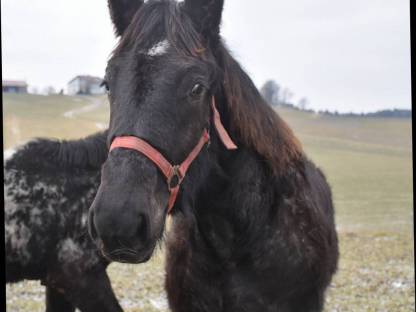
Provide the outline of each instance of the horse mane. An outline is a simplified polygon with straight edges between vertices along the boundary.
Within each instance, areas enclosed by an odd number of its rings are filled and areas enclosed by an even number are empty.
[[[267,161],[275,174],[282,172],[287,167],[292,165],[302,158],[303,152],[301,144],[285,121],[266,103],[251,79],[241,67],[237,61],[232,57],[222,43],[218,52],[224,77],[223,84],[223,88],[229,113],[229,124],[231,133],[247,146],[252,148]]]
[[[216,41],[211,55],[206,52],[210,49],[202,49],[210,44],[202,39],[195,29],[191,20],[180,8],[181,4],[169,0],[151,1],[139,9],[113,53],[113,56],[136,44],[147,47],[154,42],[154,38],[161,39],[166,36],[170,44],[182,55],[190,57],[200,57],[205,61],[212,63],[221,76],[222,82],[222,90],[225,96],[227,118],[231,134],[239,142],[255,151],[265,159],[276,175],[302,157],[303,153],[301,145],[287,124],[280,117],[264,100],[251,79],[231,55],[221,41]]]
[[[6,161],[5,168],[20,168],[28,170],[35,169],[40,167],[72,169],[91,169],[93,170],[100,169],[107,157],[108,151],[106,144],[107,131],[103,131],[89,136],[85,138],[76,140],[58,140],[42,138],[38,138],[31,141],[18,148],[16,152],[10,159]]]

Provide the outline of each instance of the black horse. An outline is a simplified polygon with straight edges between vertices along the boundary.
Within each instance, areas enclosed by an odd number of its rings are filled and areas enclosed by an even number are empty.
[[[308,159],[289,127],[264,101],[252,81],[226,49],[219,33],[223,0],[187,0],[177,3],[170,0],[128,1],[110,0],[109,5],[116,32],[120,40],[108,63],[105,82],[112,106],[107,144],[112,148],[102,170],[101,184],[89,214],[90,234],[107,257],[115,261],[134,263],[147,262],[163,232],[167,214],[172,207],[173,225],[167,237],[166,286],[170,306],[173,311],[322,311],[324,303],[324,293],[337,267],[338,245],[330,187],[321,171]]]
[[[87,227],[88,209],[93,200],[100,181],[100,169],[108,154],[105,142],[107,134],[103,132],[78,141],[56,141],[43,139],[32,141],[19,148],[11,158],[7,160],[4,166],[5,228],[6,266],[6,283],[14,283],[24,279],[41,280],[46,287],[46,311],[51,312],[59,312],[74,311],[77,307],[82,311],[122,311],[112,290],[110,282],[105,270],[109,262],[100,253],[89,237]]]

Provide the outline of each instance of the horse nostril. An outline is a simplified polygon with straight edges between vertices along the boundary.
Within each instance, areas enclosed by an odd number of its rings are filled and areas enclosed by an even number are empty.
[[[148,236],[148,227],[146,218],[144,214],[140,214],[137,218],[134,223],[131,221],[130,225],[122,228],[120,226],[121,231],[108,231],[99,235],[102,242],[103,242],[103,246],[106,252],[111,252],[116,250],[125,249],[141,250],[145,247]]]

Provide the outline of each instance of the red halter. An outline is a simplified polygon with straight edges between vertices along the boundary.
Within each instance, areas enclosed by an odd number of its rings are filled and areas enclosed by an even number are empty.
[[[156,165],[166,178],[170,196],[168,203],[168,213],[170,213],[178,195],[180,186],[191,164],[199,154],[204,146],[209,142],[210,138],[207,129],[204,129],[203,133],[198,143],[184,161],[179,165],[173,165],[158,151],[147,142],[140,138],[132,136],[125,136],[115,138],[110,147],[110,153],[113,149],[120,148],[125,148],[134,150],[144,155]],[[215,99],[213,96],[211,106],[213,113],[214,124],[219,136],[225,147],[229,150],[237,149],[237,147],[232,140],[225,129],[221,121],[219,113],[215,105]]]

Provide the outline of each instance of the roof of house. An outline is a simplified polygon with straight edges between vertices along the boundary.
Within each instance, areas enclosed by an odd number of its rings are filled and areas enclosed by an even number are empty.
[[[15,80],[2,80],[2,86],[5,87],[26,87],[29,85],[25,82],[27,81]]]
[[[88,75],[78,75],[68,82],[70,83],[76,80],[76,79],[80,79],[85,80],[92,83],[100,83],[104,80],[101,78]]]

